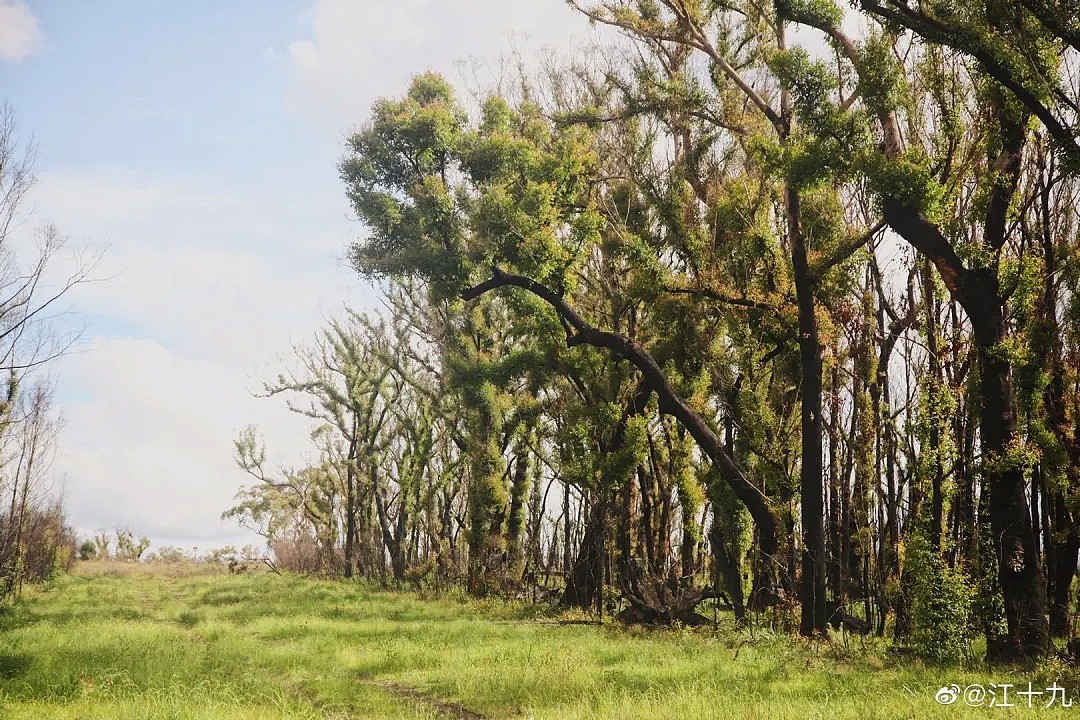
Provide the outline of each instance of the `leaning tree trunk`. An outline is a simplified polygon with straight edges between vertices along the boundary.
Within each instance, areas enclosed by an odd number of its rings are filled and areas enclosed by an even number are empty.
[[[494,267],[492,278],[463,292],[461,298],[468,301],[497,288],[516,287],[527,290],[551,305],[559,314],[567,329],[569,346],[589,345],[610,350],[620,359],[627,359],[641,372],[643,380],[652,391],[657,393],[660,411],[673,416],[686,428],[704,453],[730,484],[733,491],[750,513],[759,530],[759,549],[765,562],[775,562],[778,545],[777,521],[767,498],[746,476],[745,472],[728,453],[721,440],[706,420],[683,399],[671,384],[654,358],[636,341],[617,334],[596,329],[588,323],[557,294],[549,288],[528,277],[507,274]]]

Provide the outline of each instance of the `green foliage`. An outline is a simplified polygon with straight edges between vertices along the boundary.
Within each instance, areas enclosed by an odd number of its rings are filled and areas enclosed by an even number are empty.
[[[351,137],[341,171],[350,201],[369,231],[369,237],[352,248],[352,259],[358,270],[374,277],[413,277],[425,280],[437,299],[451,298],[497,264],[561,288],[566,281],[565,273],[583,247],[595,241],[599,223],[587,208],[591,177],[595,174],[597,161],[588,130],[582,126],[556,127],[528,102],[513,108],[503,97],[493,96],[484,101],[479,124],[471,128],[448,83],[435,74],[417,76],[404,100],[376,102],[368,127]]]
[[[795,22],[817,27],[837,27],[841,24],[843,17],[843,10],[832,0],[775,0],[775,6],[778,16]]]
[[[801,189],[814,188],[829,180],[843,180],[851,177],[860,157],[873,152],[870,131],[870,118],[864,110],[845,108],[836,102],[837,81],[834,70],[820,60],[812,60],[804,48],[797,46],[783,52],[776,52],[770,57],[769,67],[781,85],[790,91],[798,124],[794,131],[781,148],[772,141],[755,140],[755,150],[763,155],[767,167],[784,180]]]
[[[451,86],[438,75],[430,73],[415,77],[404,100],[396,101],[382,100],[374,105],[369,127],[348,139],[349,154],[341,165],[341,175],[346,184],[348,197],[371,233],[367,241],[353,247],[352,258],[358,269],[376,276],[413,276],[423,267],[427,276],[441,282],[460,282],[465,274],[464,233],[449,183],[465,121],[464,112],[457,106]]]
[[[942,558],[933,552],[927,538],[916,532],[905,545],[906,563],[905,571],[913,577],[911,599],[912,631],[909,640],[913,649],[923,658],[938,663],[957,663],[971,656],[970,646],[975,630],[972,613],[975,592],[961,571],[949,568]]]
[[[888,159],[879,153],[866,155],[862,159],[862,167],[872,188],[878,195],[895,199],[912,212],[921,213],[933,219],[938,218],[941,211],[942,188],[931,173],[926,158],[921,156],[915,151],[910,151],[899,159]]]
[[[799,45],[786,51],[776,53],[771,59],[769,67],[782,85],[790,89],[799,119],[810,129],[816,132],[826,131],[838,112],[829,96],[836,86],[836,80],[824,62],[810,59],[808,52]]]
[[[599,474],[606,488],[611,489],[618,488],[632,478],[639,464],[646,462],[648,455],[648,419],[643,415],[636,415],[627,419],[622,444],[619,448],[605,456],[601,465]],[[619,421],[613,415],[609,418],[613,421],[608,427]],[[608,407],[617,413],[618,409],[611,403]]]
[[[949,421],[957,411],[957,400],[953,390],[936,378],[928,377],[925,386],[921,388],[914,421],[915,436],[920,444],[920,451],[917,461],[917,480],[924,488],[928,487],[927,483],[939,469],[947,468],[951,466],[957,452],[949,425]],[[937,447],[933,447],[930,439],[933,432],[937,432]]]
[[[904,72],[899,61],[893,53],[893,36],[881,33],[874,33],[861,44],[857,89],[871,113],[876,116],[892,111],[902,106],[907,88],[904,78]]]
[[[80,544],[79,549],[78,556],[80,560],[91,560],[96,559],[98,552],[97,547],[93,540],[85,540]]]
[[[749,513],[735,495],[728,483],[724,482],[715,470],[710,470],[703,479],[712,507],[712,519],[711,536],[719,540],[727,550],[736,563],[740,580],[746,576],[745,568],[747,555],[752,545],[754,529]]]
[[[576,70],[521,90],[519,102],[492,94],[470,120],[443,79],[417,77],[404,99],[376,103],[368,125],[351,139],[342,171],[351,201],[370,234],[353,249],[360,272],[414,288],[428,299],[409,320],[424,330],[438,411],[447,414],[438,470],[447,513],[433,510],[434,491],[400,492],[402,509],[423,508],[443,550],[467,544],[471,591],[498,590],[505,557],[513,556],[525,490],[513,473],[526,457],[572,499],[556,523],[537,498],[532,540],[565,572],[611,550],[610,528],[619,527],[622,560],[660,550],[649,571],[675,565],[675,538],[683,531],[682,566],[699,566],[706,493],[717,516],[716,533],[741,564],[753,557],[746,520],[682,431],[654,407],[625,423],[624,445],[612,447],[638,375],[619,355],[565,340],[576,332],[537,297],[515,290],[454,303],[465,287],[492,277],[492,266],[535,278],[596,326],[646,347],[676,391],[713,427],[730,420],[732,453],[793,534],[798,530],[804,388],[792,267],[799,258],[787,220],[796,209],[806,244],[826,388],[821,420],[828,435],[830,593],[897,596],[889,588],[912,586],[912,642],[922,657],[945,663],[965,657],[978,622],[992,638],[1000,615],[990,558],[975,557],[973,498],[989,495],[996,471],[1039,466],[1056,491],[1066,487],[1064,444],[1047,421],[1049,339],[1013,330],[1038,323],[1045,268],[1039,264],[1035,193],[1049,157],[1025,148],[1021,191],[1005,216],[1010,237],[1001,249],[981,239],[991,199],[1008,187],[997,112],[1023,120],[1024,107],[951,49],[976,39],[1025,71],[1015,45],[1031,32],[1034,65],[1056,68],[1039,23],[999,2],[923,3],[908,14],[932,13],[954,37],[907,45],[896,23],[847,45],[838,35],[844,12],[831,0],[780,0],[768,6],[641,2],[600,4],[596,17],[620,26],[644,51],[604,73]],[[877,223],[888,197],[891,222],[933,260],[981,339],[989,334],[970,298],[999,301],[1005,317],[993,356],[1008,364],[1017,389],[1018,426],[1005,454],[991,453],[980,434],[970,327],[957,307],[943,306],[936,323],[927,323],[913,272],[907,290],[888,273],[911,262],[890,243],[862,249],[863,229]],[[824,29],[835,46],[819,60],[785,43],[785,20]],[[928,484],[941,485],[945,523],[967,523],[929,541],[924,500]],[[912,238],[898,218],[918,213],[941,231]],[[927,548],[955,539],[955,572]],[[441,566],[421,552],[411,576],[425,580]],[[626,498],[627,517],[610,517],[612,499]],[[924,372],[925,353],[935,353],[934,374]],[[908,542],[904,582],[898,557]]]

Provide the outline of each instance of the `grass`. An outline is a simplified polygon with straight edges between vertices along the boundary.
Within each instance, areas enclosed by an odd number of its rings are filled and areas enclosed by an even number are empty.
[[[1027,708],[1024,701],[1009,709],[937,705],[932,696],[941,685],[1001,682],[1065,685],[1077,679],[1071,669],[1050,664],[1034,670],[941,669],[893,662],[873,647],[840,642],[807,644],[785,636],[758,632],[754,638],[731,631],[637,631],[527,619],[525,609],[507,604],[428,600],[354,584],[266,574],[209,576],[186,569],[122,568],[88,565],[46,590],[37,591],[0,618],[0,719],[124,719],[431,718],[460,716],[458,704],[485,718],[763,718],[885,718],[988,717],[1051,718],[1080,713],[1080,701],[1070,710]]]

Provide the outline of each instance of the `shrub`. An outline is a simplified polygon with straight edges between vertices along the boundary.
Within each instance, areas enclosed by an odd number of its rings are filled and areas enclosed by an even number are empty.
[[[970,654],[970,643],[974,633],[972,609],[975,598],[975,591],[961,571],[949,568],[940,555],[934,553],[926,538],[916,533],[907,545],[907,573],[911,573],[911,631],[909,639],[912,648],[919,657],[933,662],[944,663],[958,662]]]
[[[76,539],[74,531],[67,524],[62,506],[55,504],[44,508],[27,508],[21,515],[13,517],[8,513],[0,514],[0,596],[16,592],[23,583],[42,583],[69,569],[76,556]]]
[[[297,531],[286,537],[273,538],[269,543],[275,564],[278,568],[302,574],[315,575],[331,573],[341,565],[333,550],[325,548],[310,532]]]
[[[183,549],[173,546],[164,546],[144,557],[147,563],[169,564],[177,564],[198,561],[194,553],[189,553]]]
[[[78,552],[78,558],[84,561],[96,559],[98,553],[96,543],[92,540],[85,540],[80,544]]]

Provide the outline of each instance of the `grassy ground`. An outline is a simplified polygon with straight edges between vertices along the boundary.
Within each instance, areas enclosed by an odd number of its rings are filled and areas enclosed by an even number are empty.
[[[521,609],[499,604],[476,605],[378,591],[358,585],[273,575],[215,576],[134,568],[119,572],[88,564],[80,572],[34,594],[0,619],[0,718],[17,720],[66,719],[417,718],[779,718],[1080,717],[1080,700],[1071,710],[1045,709],[1040,698],[1030,710],[1013,695],[1017,707],[968,709],[961,701],[947,708],[934,703],[934,692],[944,684],[1034,683],[1036,688],[1075,681],[1066,667],[1045,666],[1036,671],[935,669],[892,663],[873,651],[837,642],[809,645],[781,636],[682,631],[640,632],[526,619]]]

